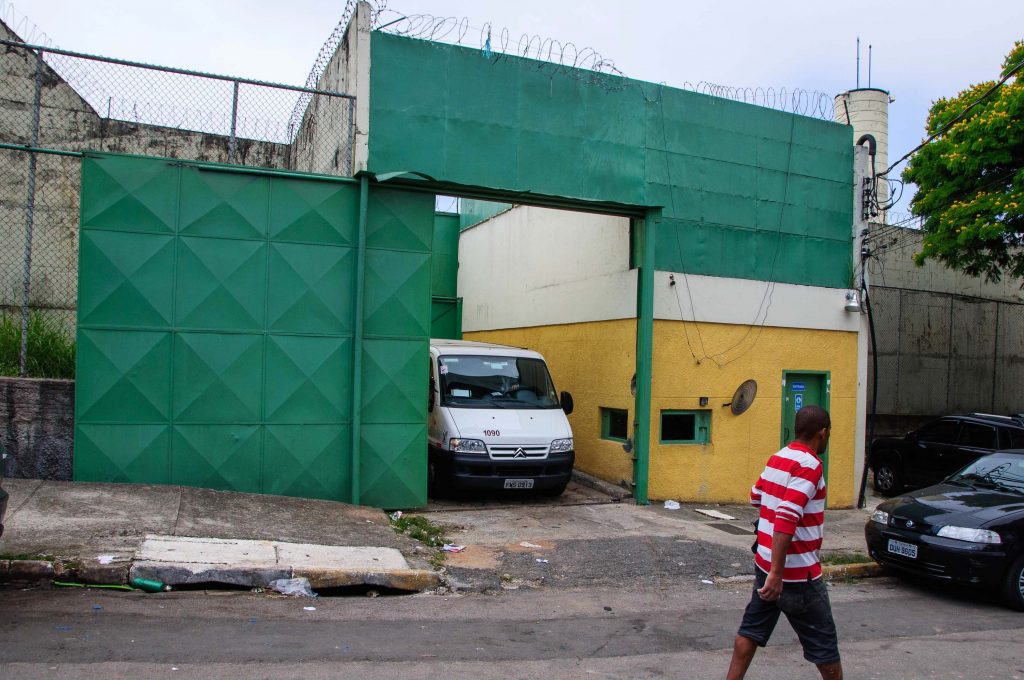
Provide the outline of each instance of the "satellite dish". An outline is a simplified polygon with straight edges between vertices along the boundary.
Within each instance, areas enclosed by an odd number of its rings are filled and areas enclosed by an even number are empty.
[[[733,415],[739,415],[745,412],[751,405],[757,393],[757,385],[756,381],[752,379],[748,379],[741,384],[734,393],[732,400],[729,404],[724,404],[724,406],[729,406]]]

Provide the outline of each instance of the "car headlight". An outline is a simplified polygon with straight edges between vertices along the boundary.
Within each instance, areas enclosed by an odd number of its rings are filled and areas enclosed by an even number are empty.
[[[559,439],[552,441],[548,451],[553,453],[558,452],[565,452],[573,450],[573,438],[567,438],[565,439]]]
[[[988,530],[962,527],[952,526],[944,526],[936,534],[941,537],[950,538],[974,543],[993,544],[1001,544],[1001,539],[998,533]]]
[[[876,510],[872,514],[870,518],[872,522],[875,522],[880,524],[887,525],[890,517],[889,513],[881,510]]]
[[[450,450],[454,452],[465,453],[473,453],[486,454],[487,450],[483,441],[474,439],[452,438],[450,441]]]

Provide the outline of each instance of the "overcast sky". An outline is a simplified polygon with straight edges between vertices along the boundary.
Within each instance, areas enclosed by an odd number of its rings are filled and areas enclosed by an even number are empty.
[[[796,2],[791,0],[733,0],[630,3],[599,0],[560,3],[549,0],[391,0],[387,7],[400,13],[467,17],[471,26],[507,27],[515,37],[526,32],[594,48],[630,77],[673,85],[706,81],[740,87],[802,88],[834,94],[856,86],[855,40],[859,34],[862,44],[861,87],[867,86],[867,45],[873,45],[872,86],[889,90],[896,100],[890,107],[890,161],[894,161],[920,142],[930,101],[954,94],[968,84],[994,78],[1014,40],[1024,38],[1024,4],[1021,0],[923,1]],[[317,53],[343,12],[344,0],[131,0],[0,0],[0,10],[26,17],[58,47],[121,58],[296,84],[303,83]],[[477,44],[475,35],[465,42]]]

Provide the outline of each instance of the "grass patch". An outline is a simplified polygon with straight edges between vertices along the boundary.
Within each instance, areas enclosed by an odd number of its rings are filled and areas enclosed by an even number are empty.
[[[860,553],[835,553],[823,555],[820,560],[822,565],[840,565],[866,563],[873,562],[866,554]]]
[[[28,377],[43,378],[73,379],[75,374],[75,343],[72,332],[67,329],[57,320],[41,311],[34,311],[29,314],[27,341],[27,355],[26,368]],[[0,313],[0,376],[18,376],[21,339],[21,327],[20,314],[7,311]]]
[[[26,560],[54,562],[56,561],[55,555],[43,554],[17,553],[0,553],[0,560],[21,561]]]
[[[397,518],[391,517],[391,525],[397,533],[406,535],[432,548],[439,548],[448,542],[445,533],[445,528],[432,522],[424,517],[412,515],[403,515]]]

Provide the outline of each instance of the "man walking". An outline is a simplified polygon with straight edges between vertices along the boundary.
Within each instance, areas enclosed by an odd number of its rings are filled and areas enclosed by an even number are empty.
[[[843,675],[835,626],[818,556],[822,541],[826,492],[821,455],[826,449],[831,427],[829,414],[819,406],[807,405],[797,412],[795,422],[796,439],[771,457],[751,491],[751,504],[760,509],[755,558],[755,585],[736,638],[727,680],[742,680],[758,647],[767,644],[781,613],[785,613],[800,641],[805,659],[816,665],[825,680],[842,680]]]

